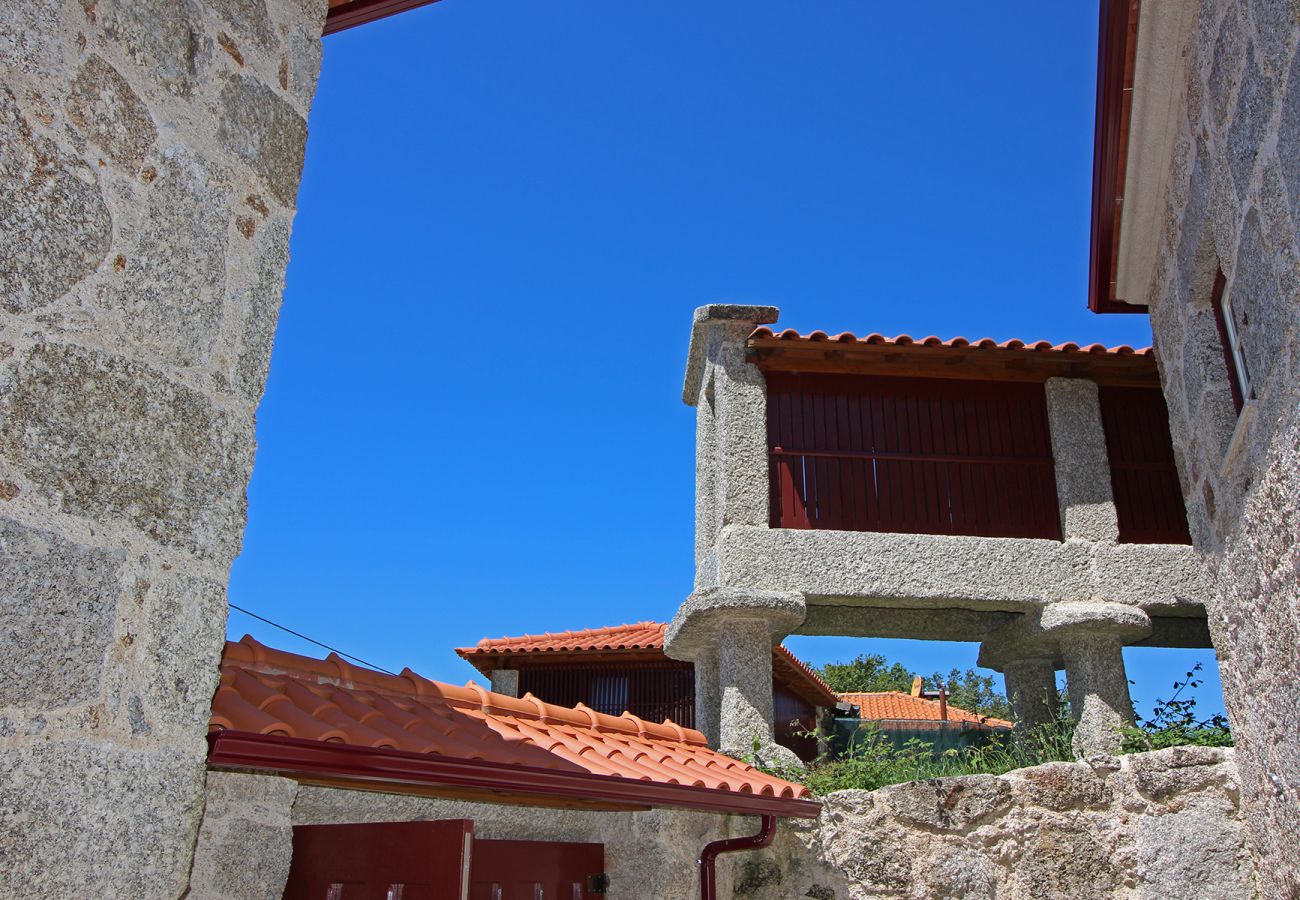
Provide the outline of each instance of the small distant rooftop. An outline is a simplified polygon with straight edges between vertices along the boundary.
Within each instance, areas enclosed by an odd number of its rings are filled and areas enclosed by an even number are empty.
[[[977,714],[937,700],[897,691],[880,692],[839,693],[839,700],[859,708],[861,720],[880,721],[947,721],[979,724],[996,729],[1011,729],[1015,725],[1011,721]]]

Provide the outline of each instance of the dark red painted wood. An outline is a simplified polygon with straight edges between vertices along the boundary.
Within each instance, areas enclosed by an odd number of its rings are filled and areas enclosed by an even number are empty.
[[[499,795],[521,798],[548,798],[638,807],[657,806],[759,815],[817,817],[821,804],[812,800],[761,795],[593,774],[575,768],[571,771],[412,752],[229,730],[209,734],[208,767],[219,770],[278,772],[293,776],[308,776],[315,780],[365,781],[377,788],[400,794],[405,785],[424,790],[441,787],[454,789],[459,793],[481,791],[486,799]]]
[[[811,375],[772,372],[767,374],[772,527],[1022,537],[1060,538],[1053,465],[1043,389],[1040,384],[847,375]]]
[[[468,875],[473,829],[470,820],[294,826],[291,868],[283,897],[290,900],[462,900]]]
[[[1191,543],[1185,508],[1168,425],[1168,413],[1162,391],[1158,389],[1101,386],[1098,390],[1111,473],[1112,487],[1119,523],[1120,541],[1126,543]]]
[[[667,719],[688,728],[694,728],[694,672],[692,664],[687,662],[666,661],[661,663],[651,662],[606,663],[520,666],[520,693],[528,692],[548,703],[571,707],[582,703],[599,712],[617,716],[627,711],[648,721],[661,722]]]
[[[603,844],[496,840],[476,840],[474,844],[468,900],[596,900],[604,895],[588,889],[594,886],[594,877],[604,874],[604,849]]]
[[[786,690],[781,684],[774,684],[773,691],[774,713],[774,732],[777,743],[791,750],[805,762],[811,762],[817,757],[817,739],[808,735],[816,729],[816,710],[810,703]]]

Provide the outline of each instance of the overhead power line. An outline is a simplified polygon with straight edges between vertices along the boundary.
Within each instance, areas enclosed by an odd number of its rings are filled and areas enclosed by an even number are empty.
[[[233,603],[229,603],[230,608],[318,646],[331,651],[341,656],[386,674],[396,675],[391,671],[310,637],[241,607]]]

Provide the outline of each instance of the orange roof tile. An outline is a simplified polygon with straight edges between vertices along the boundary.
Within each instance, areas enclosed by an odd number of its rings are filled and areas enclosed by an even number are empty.
[[[838,697],[842,701],[859,707],[861,720],[871,720],[938,721],[942,719],[940,703],[936,700],[927,699],[900,692],[839,693]],[[948,704],[947,717],[949,721],[978,723],[997,728],[1013,728],[1013,723],[1006,720],[979,715]]]
[[[526,797],[539,793],[524,786],[530,781],[553,783],[557,774],[583,776],[585,796],[600,797],[604,788],[626,798],[620,802],[670,806],[683,805],[732,811],[754,807],[740,801],[747,797],[785,801],[786,815],[808,815],[807,788],[775,778],[708,748],[702,733],[667,722],[658,725],[627,714],[619,717],[603,715],[581,705],[573,709],[546,704],[529,695],[521,699],[493,693],[472,683],[459,687],[428,680],[407,669],[395,676],[355,666],[332,653],[323,661],[269,648],[246,635],[240,642],[227,642],[221,665],[220,684],[213,702],[209,731],[214,737],[210,764],[222,767],[282,769],[274,760],[285,746],[314,755],[299,774],[344,776],[355,771],[333,773],[321,768],[319,748],[339,746],[395,757],[473,762],[488,767],[513,767],[512,793]],[[218,751],[222,736],[265,739],[266,753],[262,764],[223,757]],[[638,801],[637,783],[649,799]],[[664,792],[665,785],[686,790]],[[380,759],[390,774],[394,766]],[[707,798],[695,798],[702,788]]]
[[[959,336],[945,340],[933,335],[918,339],[905,334],[890,338],[875,332],[860,338],[851,332],[843,332],[833,335],[819,329],[804,335],[791,328],[776,333],[770,327],[760,326],[751,333],[750,340],[772,339],[792,342],[908,346],[914,345],[934,348],[1016,351],[1031,351],[1044,353],[1125,356],[1153,356],[1153,349],[1149,347],[1137,349],[1124,345],[1109,348],[1099,343],[1081,345],[1071,342],[1054,345],[1047,341],[1023,341],[1014,339],[998,343],[990,338],[971,340]]]
[[[611,652],[645,650],[662,652],[666,622],[643,621],[638,623],[563,632],[480,640],[473,648],[457,648],[456,652],[487,675],[491,667],[484,668],[486,661],[498,655],[553,653]],[[835,701],[835,694],[813,669],[782,645],[777,645],[773,652],[773,666],[776,677],[816,705],[831,706]]]

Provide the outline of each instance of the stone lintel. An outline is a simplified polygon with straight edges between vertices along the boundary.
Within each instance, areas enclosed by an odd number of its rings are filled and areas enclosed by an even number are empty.
[[[733,304],[708,304],[697,308],[694,312],[683,392],[683,400],[687,405],[694,406],[698,400],[705,367],[709,326],[715,324],[736,325],[738,330],[752,330],[759,325],[774,324],[779,317],[779,308],[772,306]]]
[[[745,620],[759,620],[764,622],[772,645],[796,630],[806,615],[806,606],[802,594],[791,592],[752,591],[723,588],[709,588],[690,595],[669,624],[665,634],[665,654],[672,658],[692,661],[702,649],[718,647],[719,629],[729,624]]]
[[[980,611],[958,608],[897,608],[869,604],[841,605],[816,605],[810,601],[804,622],[796,632],[800,634],[979,642],[1019,616],[1015,613]]]
[[[1161,615],[1205,616],[1202,599],[1209,594],[1202,566],[1186,545],[1150,545],[992,537],[782,529],[733,524],[721,529],[711,550],[706,573],[711,584],[741,590],[797,591],[817,605],[942,609],[956,608],[987,612],[1026,613],[1060,601],[1109,602]]]

